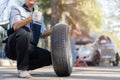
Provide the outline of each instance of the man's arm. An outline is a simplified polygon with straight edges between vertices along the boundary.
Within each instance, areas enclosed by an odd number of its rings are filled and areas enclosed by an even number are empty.
[[[10,17],[10,24],[12,28],[13,26],[14,31],[15,31],[22,27],[26,25],[32,21],[32,16],[30,14],[30,16],[23,19],[22,20],[21,13],[23,11],[20,12],[19,8],[15,7],[17,6],[13,6],[11,10]]]
[[[15,31],[22,27],[26,25],[32,21],[32,16],[29,16],[29,17],[23,20],[17,22],[13,24],[13,28],[14,30]]]
[[[82,34],[81,36],[85,38],[87,38],[93,40],[94,40],[87,31],[83,30],[81,30]]]
[[[74,31],[73,29],[73,33],[79,36],[83,35],[82,34],[82,32],[75,29]]]
[[[50,35],[51,35],[53,28],[52,28],[48,30],[40,37],[45,38],[46,38]]]

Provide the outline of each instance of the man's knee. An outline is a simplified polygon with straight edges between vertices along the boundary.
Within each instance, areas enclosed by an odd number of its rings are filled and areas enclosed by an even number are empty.
[[[16,37],[29,38],[30,36],[30,32],[31,31],[27,30],[27,28],[22,28],[17,31],[16,32]]]

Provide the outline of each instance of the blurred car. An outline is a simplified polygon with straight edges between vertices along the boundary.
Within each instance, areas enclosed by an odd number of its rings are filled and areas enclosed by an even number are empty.
[[[93,37],[94,41],[90,43],[84,44],[78,44],[78,42],[80,42],[79,40],[76,45],[77,58],[81,57],[79,56],[83,57],[86,62],[95,66],[100,65],[98,64],[102,61],[108,61],[114,65],[112,66],[118,66],[119,62],[119,56],[117,48],[114,43],[108,36],[102,35],[92,34],[94,35],[90,35]]]

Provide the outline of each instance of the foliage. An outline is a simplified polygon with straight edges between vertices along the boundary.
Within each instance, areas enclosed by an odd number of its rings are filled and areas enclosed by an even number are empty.
[[[50,9],[51,11],[50,4],[50,0],[37,0],[37,4],[39,8],[39,10],[43,12],[44,18],[44,20],[46,24],[50,23],[51,19],[51,13]]]
[[[79,23],[79,26],[85,28],[87,30],[91,29],[93,31],[94,29],[94,33],[95,32],[99,31],[97,30],[101,25],[103,20],[103,16],[101,11],[99,7],[98,7],[96,2],[94,1],[96,0],[74,0],[74,4],[76,4],[76,6],[68,5],[67,4],[67,8],[65,10],[69,12],[71,17],[73,18],[71,19],[76,21],[75,22]]]
[[[58,18],[52,20],[58,20],[59,17],[59,19],[60,21],[62,17],[62,14],[64,14],[64,12],[68,12],[69,14],[70,15],[66,15],[67,22],[71,25],[76,24],[76,22],[79,26],[79,27],[84,29],[89,30],[89,29],[93,31],[94,29],[94,32],[97,32],[99,27],[100,27],[103,20],[103,16],[100,9],[97,5],[95,1],[96,0],[46,0],[48,1],[44,0],[38,0],[39,6],[40,7],[41,7],[46,15],[45,16],[46,18],[44,19],[48,21],[45,22],[51,22],[48,20],[51,20],[50,17],[51,19],[50,15],[52,14],[49,14],[48,16],[47,11],[50,10],[50,7],[53,8],[55,8],[51,10],[54,11],[56,11],[56,14],[55,13],[51,15],[57,16],[55,17],[58,17]],[[52,25],[57,24],[55,23],[59,21],[55,21]],[[50,6],[50,2],[52,5]],[[59,14],[57,14],[58,11]],[[52,7],[53,6],[55,7]],[[58,10],[59,9],[61,10]],[[47,19],[48,18],[50,19]]]

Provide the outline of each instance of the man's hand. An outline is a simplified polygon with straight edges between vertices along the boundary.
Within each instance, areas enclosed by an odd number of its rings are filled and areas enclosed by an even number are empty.
[[[52,28],[48,30],[40,37],[45,38],[46,38],[51,35],[51,34],[53,30],[53,28]]]
[[[40,21],[42,17],[42,12],[40,12],[36,10],[35,10],[32,15],[33,22],[34,21]]]

